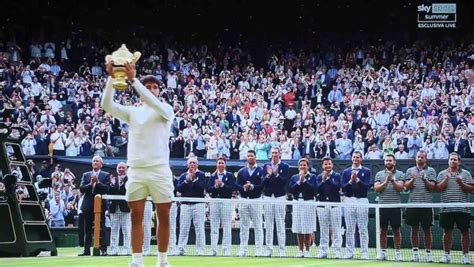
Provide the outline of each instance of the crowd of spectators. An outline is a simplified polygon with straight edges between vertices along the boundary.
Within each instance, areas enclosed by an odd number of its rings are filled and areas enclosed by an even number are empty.
[[[44,159],[38,167],[30,158],[26,163],[28,175],[32,177],[34,182],[40,202],[44,206],[45,217],[50,226],[56,226],[60,227],[69,226],[78,226],[78,206],[80,199],[80,194],[79,189],[76,185],[76,176],[70,169],[66,168],[63,169],[60,164],[54,164],[52,157],[49,162]],[[16,192],[20,201],[30,199],[30,192],[24,183],[17,187]],[[45,181],[43,180],[51,177],[51,184],[45,188],[42,184]],[[14,170],[12,174],[17,175],[20,181],[22,174],[21,170]]]
[[[176,115],[169,144],[172,158],[185,158],[192,154],[201,158],[214,159],[222,155],[232,159],[245,159],[248,149],[256,150],[258,160],[268,160],[271,147],[278,146],[282,149],[282,159],[321,158],[349,159],[353,151],[361,151],[366,159],[380,159],[385,155],[394,153],[397,159],[411,159],[419,149],[427,150],[429,159],[447,159],[450,152],[457,152],[463,157],[474,157],[474,88],[468,80],[471,73],[468,62],[474,51],[474,44],[433,43],[420,41],[401,46],[389,41],[375,45],[369,43],[347,47],[333,47],[316,51],[291,47],[268,51],[266,65],[256,66],[249,51],[237,45],[229,46],[221,44],[210,46],[203,44],[184,46],[176,44],[163,47],[158,43],[143,41],[140,47],[134,48],[144,53],[138,64],[139,74],[153,74],[159,79],[163,99],[173,105]],[[128,126],[103,111],[100,105],[100,98],[107,78],[104,69],[104,57],[120,45],[100,45],[90,42],[67,39],[61,42],[32,42],[29,47],[21,47],[13,40],[0,42],[0,86],[2,91],[0,117],[4,122],[27,129],[28,135],[21,144],[25,155],[108,156],[126,156]],[[124,105],[139,105],[139,98],[134,90],[118,91],[115,100]],[[83,63],[74,66],[68,57],[70,53],[87,55]]]

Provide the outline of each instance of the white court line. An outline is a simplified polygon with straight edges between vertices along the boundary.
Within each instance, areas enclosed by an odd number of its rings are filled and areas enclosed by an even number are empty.
[[[291,264],[292,267],[296,267],[317,266],[332,266],[336,265],[338,266],[341,264],[355,264],[355,266],[367,266],[366,264],[374,263],[379,261],[369,260],[359,260],[355,259],[348,261],[344,261],[336,259],[335,258],[333,262],[322,263],[318,261],[317,262],[318,259],[314,258],[316,259],[307,259],[310,260],[315,260],[317,261],[309,261],[306,263],[301,263],[295,264],[289,263],[287,264]],[[291,266],[285,264],[281,266]],[[326,260],[328,259],[323,259]],[[278,266],[280,265],[275,265]]]

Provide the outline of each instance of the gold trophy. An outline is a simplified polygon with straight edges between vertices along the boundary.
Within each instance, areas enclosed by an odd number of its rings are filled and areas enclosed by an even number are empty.
[[[124,64],[129,63],[136,63],[141,56],[141,52],[134,52],[133,55],[123,43],[120,48],[112,53],[112,55],[107,55],[105,58],[106,62],[112,62],[113,66],[113,71],[112,78],[114,79],[113,83],[113,87],[117,90],[124,90],[128,88],[128,85],[126,81],[127,77],[126,76]]]

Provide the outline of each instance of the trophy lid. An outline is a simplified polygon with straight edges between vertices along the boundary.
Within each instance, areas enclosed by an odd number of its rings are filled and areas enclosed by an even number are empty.
[[[106,61],[113,60],[114,64],[117,65],[123,65],[126,63],[134,63],[140,58],[141,54],[140,52],[135,52],[132,54],[128,49],[125,44],[122,44],[120,48],[117,50],[113,52],[111,56],[109,55],[106,56]]]

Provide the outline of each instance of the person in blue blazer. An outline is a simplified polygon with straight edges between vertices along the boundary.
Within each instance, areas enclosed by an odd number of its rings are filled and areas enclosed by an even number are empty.
[[[110,175],[108,172],[102,171],[103,161],[99,155],[92,158],[92,171],[85,172],[81,178],[80,191],[84,196],[80,209],[84,215],[84,248],[83,253],[79,254],[79,256],[85,256],[90,255],[90,250],[92,239],[92,232],[94,216],[94,197],[98,194],[107,194],[110,187]],[[105,228],[105,213],[106,207],[104,200],[102,211],[101,230],[100,251],[101,255],[107,255],[107,240]]]
[[[109,255],[114,256],[118,255],[118,250],[120,231],[122,231],[123,239],[123,245],[124,249],[123,254],[126,255],[130,254],[130,225],[131,223],[130,210],[126,201],[124,200],[111,200],[108,208],[111,224],[111,234]],[[111,176],[110,182],[110,186],[108,194],[113,195],[126,195],[126,189],[125,187],[128,180],[127,173],[127,166],[125,162],[119,162],[116,168],[117,176],[115,177]]]
[[[352,204],[369,204],[367,193],[371,185],[371,171],[366,167],[362,166],[362,161],[363,157],[361,152],[357,151],[352,154],[352,166],[344,170],[342,174],[342,188],[345,195],[345,202]],[[361,259],[368,259],[368,245],[369,241],[368,230],[368,208],[364,207],[350,207],[345,208],[346,238],[346,243],[347,253],[346,258],[354,258],[355,242],[354,233],[355,235],[356,224],[359,231],[361,251]]]
[[[198,255],[204,255],[205,251],[205,203],[191,202],[180,202],[180,228],[178,240],[178,255],[183,256],[185,253],[185,247],[187,243],[191,224],[191,221],[193,221],[196,237],[196,251]],[[198,159],[195,157],[190,157],[187,161],[188,170],[180,175],[177,184],[176,191],[181,197],[204,198],[206,185],[206,174],[198,169]]]
[[[322,206],[318,206],[317,211],[320,229],[320,250],[317,258],[327,258],[328,253],[330,225],[332,227],[333,235],[333,245],[335,248],[335,258],[340,258],[342,242],[342,224],[341,226],[342,216],[341,207]],[[317,200],[320,202],[341,202],[340,192],[341,190],[341,175],[333,170],[333,163],[331,157],[325,157],[322,161],[322,173],[317,176]]]
[[[255,236],[255,256],[262,256],[263,240],[262,215],[262,208],[260,204],[239,204],[240,225],[240,246],[239,257],[247,256],[249,235],[250,221],[253,221]],[[243,167],[238,171],[236,187],[240,194],[240,197],[246,199],[257,199],[261,198],[262,190],[263,188],[262,183],[263,169],[256,162],[256,152],[253,150],[248,150],[247,155],[247,166]]]
[[[211,230],[211,249],[210,256],[217,256],[217,246],[219,235],[219,230],[221,223],[223,230],[222,246],[223,248],[224,256],[230,256],[231,248],[231,236],[232,204],[229,203],[215,202],[210,204]],[[226,161],[225,157],[219,157],[217,160],[217,166],[216,170],[210,178],[207,188],[207,191],[212,198],[230,199],[235,188],[236,180],[232,173],[226,171]]]
[[[285,244],[286,237],[285,230],[285,220],[286,204],[275,204],[271,202],[286,200],[287,188],[289,180],[289,165],[281,161],[281,152],[279,147],[273,147],[271,150],[271,161],[267,163],[263,167],[264,174],[263,181],[263,198],[267,200],[269,204],[264,204],[263,206],[265,219],[265,229],[266,227],[265,240],[267,251],[266,256],[271,256],[273,249],[273,233],[274,221],[275,221],[278,239],[279,253],[281,257],[286,257]]]
[[[298,239],[299,251],[296,257],[309,257],[309,251],[311,244],[311,236],[316,230],[316,211],[315,206],[303,205],[297,205],[301,201],[308,201],[313,202],[315,201],[316,183],[316,175],[311,173],[310,172],[310,163],[307,158],[303,158],[298,161],[299,173],[292,176],[289,185],[289,192],[293,195],[293,199],[297,202],[293,205],[292,218],[292,232],[297,234]]]

